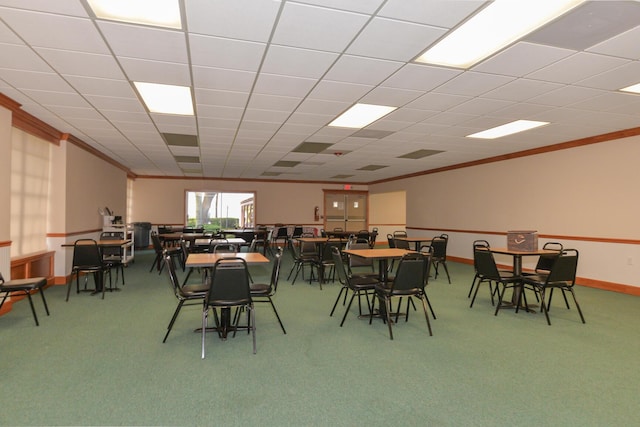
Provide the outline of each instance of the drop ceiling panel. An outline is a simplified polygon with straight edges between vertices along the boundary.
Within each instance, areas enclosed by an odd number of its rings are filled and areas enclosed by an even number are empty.
[[[580,52],[528,75],[529,78],[567,84],[583,80],[601,73],[624,65],[629,62],[628,60],[582,52]]]
[[[378,84],[398,70],[403,64],[402,62],[381,60],[372,58],[368,58],[349,55],[343,55],[331,68],[325,76],[327,80],[373,85]]]
[[[334,52],[342,52],[366,23],[368,19],[366,15],[301,4],[286,2],[272,40],[273,43],[278,44]],[[331,27],[331,31],[326,30]]]
[[[636,41],[640,40],[640,26],[639,26],[587,49],[590,52],[636,60],[640,57],[640,44]]]
[[[184,34],[178,31],[175,31],[110,22],[99,21],[98,25],[110,47],[116,56],[182,63],[187,63],[188,61],[186,50],[186,39]],[[136,43],[132,43],[135,39]]]
[[[469,71],[455,77],[442,85],[434,89],[435,92],[469,96],[477,96],[490,91],[508,83],[514,79],[510,77],[490,74],[483,74]]]
[[[379,14],[381,16],[407,21],[449,28],[453,27],[470,15],[487,2],[480,0],[431,0],[427,1],[421,0],[388,0],[382,8]]]
[[[569,56],[575,52],[571,50],[537,44],[524,42],[519,42],[472,68],[476,71],[519,77],[524,76]]]
[[[358,36],[345,52],[350,54],[382,59],[402,61],[409,61],[415,57],[422,51],[445,33],[444,29],[383,18],[374,18]]]
[[[408,89],[425,91],[429,91],[461,74],[461,70],[448,69],[415,64],[408,64],[394,74],[382,83],[383,86],[392,88],[403,89]]]
[[[3,21],[15,31],[19,33],[21,38],[32,46],[95,53],[109,54],[108,48],[91,20],[82,18],[46,13],[32,12],[15,9],[1,9]]]
[[[73,75],[114,79],[123,79],[125,78],[117,62],[111,55],[97,54],[56,49],[36,48],[37,53],[60,74]]]
[[[281,2],[270,0],[243,0],[242,2],[230,1],[191,0],[185,4],[189,30],[194,33],[232,38],[235,39],[265,42],[269,39]]]
[[[189,46],[192,64],[197,66],[214,67],[237,70],[253,71],[257,71],[262,59],[266,46],[264,43],[252,42],[228,39],[217,37],[194,35],[189,36]]]
[[[338,54],[333,53],[281,46],[271,46],[262,65],[261,71],[265,73],[296,76],[297,77],[320,78],[338,58]]]
[[[371,90],[373,86],[323,80],[316,85],[309,95],[309,98],[332,101],[339,101],[351,103],[354,103],[358,100],[365,94]]]
[[[4,61],[0,67],[9,69],[18,70],[28,69],[29,70],[41,72],[53,72],[52,68],[37,55],[33,50],[26,46],[22,45],[0,43],[0,57],[5,58],[12,58],[12,61]]]
[[[258,78],[254,87],[254,92],[260,94],[275,95],[295,97],[302,97],[306,95],[316,83],[316,79],[303,78],[299,77],[278,75],[261,73]]]
[[[135,93],[130,83],[124,80],[118,80],[97,78],[76,76],[67,76],[66,78],[69,83],[73,85],[75,89],[86,95],[104,96],[109,97],[135,98]]]
[[[191,86],[191,80],[189,67],[185,64],[126,58],[121,58],[119,61],[126,74],[128,80],[132,81],[157,83],[184,86]]]
[[[230,70],[219,68],[192,66],[193,80],[193,84],[197,87],[205,89],[216,89],[232,91],[249,92],[251,89],[256,76],[255,72],[242,71],[236,70]]]

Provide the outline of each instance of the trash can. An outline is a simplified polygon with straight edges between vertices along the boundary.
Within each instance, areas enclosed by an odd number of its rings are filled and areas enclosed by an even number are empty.
[[[149,244],[149,239],[151,227],[151,222],[134,222],[134,244],[135,248],[140,248],[144,249],[148,248]]]

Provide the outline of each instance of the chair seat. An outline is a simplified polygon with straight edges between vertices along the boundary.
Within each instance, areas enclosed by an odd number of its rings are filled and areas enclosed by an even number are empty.
[[[195,284],[191,285],[186,285],[182,286],[182,291],[185,296],[192,297],[200,297],[208,292],[209,286],[205,284]]]
[[[46,285],[46,278],[42,277],[38,277],[36,278],[16,279],[4,282],[0,286],[2,288],[2,292],[8,292],[13,291],[38,289]]]
[[[402,296],[417,295],[422,292],[422,288],[413,288],[409,289],[393,289],[393,296]],[[387,282],[386,284],[380,284],[376,285],[375,290],[380,293],[387,295],[391,295],[391,287],[390,289],[391,282]]]
[[[271,293],[272,288],[270,284],[260,284],[262,283],[256,284],[255,283],[250,285],[250,291],[252,295],[267,295]]]

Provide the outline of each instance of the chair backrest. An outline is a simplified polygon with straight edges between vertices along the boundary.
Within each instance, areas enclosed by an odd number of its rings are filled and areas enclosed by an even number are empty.
[[[334,227],[333,231],[336,232],[344,232],[344,229],[341,227]]]
[[[369,235],[369,246],[372,248],[376,247],[375,246],[376,241],[378,233],[378,228],[376,227],[374,227]]]
[[[536,273],[548,273],[551,269],[558,255],[562,253],[563,249],[563,245],[558,242],[548,242],[543,245],[543,250],[552,250],[557,251],[557,254],[543,254],[539,256],[535,269]]]
[[[237,252],[237,248],[235,245],[226,243],[227,244],[218,244],[214,245],[212,253],[227,253],[236,254]]]
[[[394,236],[390,234],[387,234],[387,239],[389,248],[396,248]]]
[[[431,244],[433,251],[433,257],[438,260],[446,260],[448,238],[442,236],[437,236],[432,239]]]
[[[152,231],[151,236],[152,244],[154,249],[156,253],[160,254],[163,250],[163,246],[157,233]]]
[[[572,286],[575,282],[578,260],[578,251],[575,249],[566,249],[558,256],[557,256],[547,278],[546,283],[549,284],[560,282],[567,282]]]
[[[92,239],[80,239],[75,241],[73,256],[73,268],[84,267],[98,267],[102,265],[102,256],[96,241]]]
[[[428,284],[428,280],[429,280],[433,254],[433,249],[431,245],[422,245],[419,250],[420,253],[427,258],[427,269],[425,283]]]
[[[349,255],[348,260],[349,258],[349,268],[362,267],[369,267],[373,266],[373,260],[360,257],[354,256]],[[349,245],[348,249],[355,249],[353,250],[362,249],[370,249],[368,243],[362,243],[356,242]]]
[[[276,238],[277,239],[288,239],[288,229],[286,226],[282,226],[277,229]]]
[[[312,256],[317,255],[318,251],[318,250],[315,243],[313,242],[308,242],[302,241],[304,242],[300,242],[300,254],[304,256]]]
[[[331,248],[332,257],[334,262],[334,269],[337,274],[339,282],[344,286],[348,284],[348,277],[340,250],[336,245]]]
[[[293,238],[300,237],[303,235],[303,227],[300,225],[295,225],[293,229],[292,236]]]
[[[0,284],[3,284],[5,281],[3,277],[1,271],[0,273]]]
[[[489,242],[485,240],[475,240],[473,243],[474,263],[474,268],[477,274],[478,270],[475,254],[476,250],[487,250],[491,247],[490,246]]]
[[[282,257],[282,248],[279,247],[275,256],[274,265],[272,271],[270,284],[271,288],[273,294],[275,294],[277,290],[279,279],[280,270]]]
[[[391,292],[423,289],[426,284],[429,258],[421,253],[412,253],[404,256],[400,260],[392,286]]]
[[[394,244],[396,248],[410,250],[410,245],[408,241],[394,238]]]
[[[494,258],[493,253],[486,249],[478,248],[474,250],[474,264],[477,270],[477,274],[487,279],[494,280],[500,280],[500,275]]]
[[[163,254],[164,261],[167,268],[168,274],[172,288],[176,297],[180,297],[182,292],[180,282],[177,275],[176,270],[174,259],[164,251]]]
[[[103,257],[114,256],[122,256],[123,252],[122,246],[116,246],[108,247],[102,247],[102,253]],[[124,240],[124,232],[108,231],[110,232],[102,232],[100,236],[100,240]]]
[[[225,258],[217,261],[214,266],[211,276],[211,281],[210,288],[205,301],[207,305],[215,305],[222,306],[247,304],[251,302],[249,276],[247,265],[244,259],[238,258]]]
[[[407,237],[407,232],[403,230],[396,230],[398,231],[394,231],[393,234],[394,237]]]

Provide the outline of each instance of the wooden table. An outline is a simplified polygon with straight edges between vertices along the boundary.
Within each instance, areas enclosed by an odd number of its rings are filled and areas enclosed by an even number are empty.
[[[367,259],[379,261],[379,271],[381,283],[386,283],[388,276],[387,268],[389,259],[400,259],[405,255],[411,253],[415,253],[414,251],[395,248],[382,248],[378,249],[349,249],[342,251],[345,253]]]
[[[415,251],[419,251],[422,242],[423,243],[431,243],[432,239],[431,238],[417,237],[407,237],[401,236],[403,237],[394,237],[394,240],[398,240],[405,241],[409,243],[414,243],[415,245]]]
[[[241,258],[245,260],[247,264],[251,264],[270,263],[269,259],[260,253],[254,252],[241,252],[233,254],[231,253],[221,253],[217,254],[209,253],[190,253],[187,258],[186,263],[186,267],[213,267],[218,259],[231,258]]]

